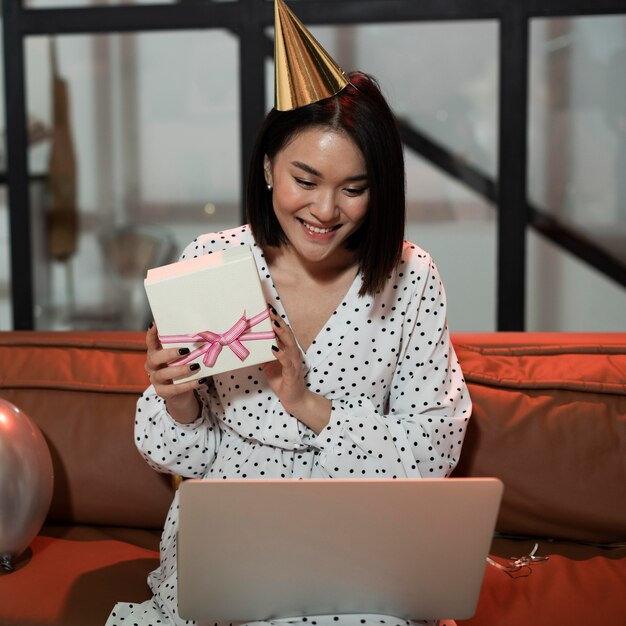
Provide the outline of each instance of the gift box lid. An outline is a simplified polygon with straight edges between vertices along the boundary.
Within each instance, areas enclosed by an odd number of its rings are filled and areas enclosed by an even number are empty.
[[[200,363],[202,367],[192,375],[176,381],[180,382],[268,361],[272,358],[271,346],[273,341],[258,334],[273,335],[271,323],[266,313],[267,309],[256,264],[249,245],[243,245],[183,260],[176,263],[150,269],[144,282],[147,295],[162,343],[172,347],[189,347],[193,353],[204,346],[206,352],[189,360]],[[233,337],[233,326],[243,318],[249,321],[243,342],[246,350],[241,351],[236,341],[224,342],[215,362],[210,364],[203,359],[213,341],[207,339],[208,334]],[[243,359],[238,353],[250,352]]]
[[[233,263],[239,261],[246,261],[250,260],[254,261],[252,253],[249,245],[244,245],[202,255],[196,257],[184,259],[177,262],[154,268],[149,269],[144,283],[147,285],[196,272],[214,268],[221,268],[227,263]]]

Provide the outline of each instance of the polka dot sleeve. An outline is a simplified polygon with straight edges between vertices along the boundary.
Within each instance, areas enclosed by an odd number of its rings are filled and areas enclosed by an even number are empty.
[[[330,424],[318,435],[315,444],[320,447],[319,464],[329,476],[416,477],[441,477],[449,475],[457,464],[471,408],[471,400],[449,337],[446,319],[446,296],[436,266],[429,258],[428,272],[412,295],[403,323],[400,350],[383,410],[378,409],[369,397],[359,396],[333,400]]]
[[[203,405],[201,417],[191,424],[182,424],[174,420],[167,411],[165,403],[154,391],[153,387],[149,387],[137,402],[135,425],[135,442],[139,451],[151,467],[161,472],[196,478],[203,477],[215,459],[220,440],[220,430],[210,412],[207,391],[201,391],[198,396]],[[227,236],[223,233],[210,233],[196,238],[184,248],[179,260],[196,257],[225,247],[235,240],[239,243],[240,236],[244,233],[244,228]],[[210,392],[215,393],[212,386]]]
[[[161,472],[174,474],[190,478],[202,477],[210,464],[214,461],[217,449],[219,445],[220,431],[210,418],[204,393],[199,394],[203,405],[202,414],[196,421],[190,424],[182,424],[174,420],[167,411],[164,400],[158,397],[151,386],[139,399],[137,403],[135,423],[135,442],[139,451],[151,467]]]

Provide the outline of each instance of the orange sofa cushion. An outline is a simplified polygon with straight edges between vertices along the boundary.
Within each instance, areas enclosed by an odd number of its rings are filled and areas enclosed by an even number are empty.
[[[22,409],[41,429],[51,453],[54,473],[54,489],[48,522],[131,526],[145,528],[162,528],[173,493],[170,478],[152,470],[136,450],[133,432],[136,401],[148,383],[143,366],[145,359],[145,339],[142,333],[130,332],[102,333],[0,332],[0,396]]]
[[[626,540],[626,349],[626,334],[558,335],[493,333],[484,336],[472,334],[466,344],[462,334],[452,337],[475,405],[459,465],[454,474],[460,476],[498,476],[506,487],[496,529],[502,533],[527,536],[532,535],[574,540],[607,543]]]

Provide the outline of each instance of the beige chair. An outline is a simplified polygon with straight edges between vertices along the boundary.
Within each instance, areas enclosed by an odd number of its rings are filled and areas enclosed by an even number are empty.
[[[177,259],[178,253],[175,239],[167,228],[152,224],[129,223],[121,226],[113,227],[102,232],[98,237],[103,256],[104,270],[107,274],[106,279],[108,283],[109,299],[116,314],[113,323],[115,328],[126,330],[139,330],[147,327],[151,319],[150,310],[142,283],[148,269],[173,262]]]
[[[99,305],[77,306],[73,292],[75,282],[71,273],[68,278],[69,316],[61,323],[66,327],[73,330],[141,330],[147,328],[152,318],[142,282],[148,269],[176,261],[178,255],[177,244],[170,230],[160,225],[136,223],[128,223],[123,225],[108,227],[97,234],[102,264],[102,297]]]

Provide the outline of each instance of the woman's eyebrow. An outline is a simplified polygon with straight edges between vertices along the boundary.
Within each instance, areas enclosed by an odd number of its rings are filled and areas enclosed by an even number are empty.
[[[291,164],[296,167],[310,174],[318,177],[323,178],[322,174],[318,171],[305,163],[297,161],[292,161]],[[367,180],[367,174],[358,174],[360,175],[351,176],[344,179],[347,181],[354,181]]]
[[[318,177],[322,177],[321,173],[312,167],[302,162],[296,161],[292,161],[291,164],[296,167],[310,174]]]

